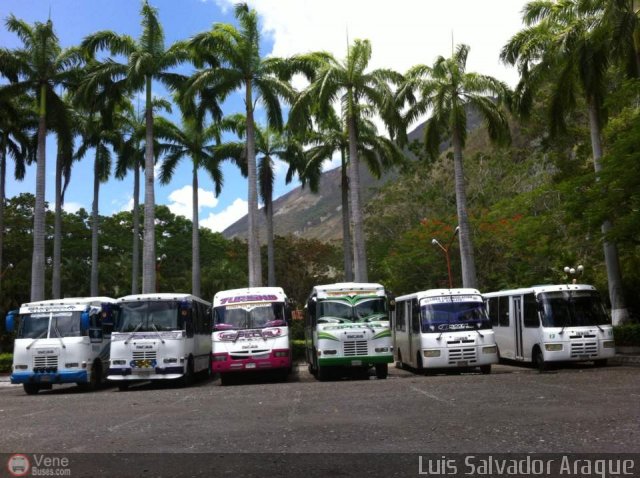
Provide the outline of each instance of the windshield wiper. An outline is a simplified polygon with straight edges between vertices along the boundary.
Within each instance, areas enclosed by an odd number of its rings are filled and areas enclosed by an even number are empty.
[[[484,338],[484,335],[480,332],[479,327],[477,323],[474,323],[473,326],[474,326],[474,330],[477,332],[480,337]]]
[[[62,339],[62,335],[59,330],[57,326],[57,317],[54,322],[52,317],[52,322],[53,328],[56,333],[58,339],[62,347],[62,348],[66,348],[66,346],[63,341]]]
[[[156,333],[161,341],[162,344],[166,343],[165,342],[158,330],[154,323],[153,318],[150,321],[150,325],[151,325],[153,329]]]
[[[47,327],[47,329],[43,330],[43,332],[37,337],[33,339],[33,341],[25,348],[28,350],[44,335],[47,333],[48,329]]]
[[[142,325],[142,321],[141,320],[131,333],[128,338],[124,341],[124,345],[127,345],[129,341],[133,338],[134,334],[140,329]]]

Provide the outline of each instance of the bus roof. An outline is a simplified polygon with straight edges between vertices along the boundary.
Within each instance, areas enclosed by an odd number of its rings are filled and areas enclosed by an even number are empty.
[[[177,301],[190,300],[200,302],[210,306],[210,303],[194,295],[186,293],[151,293],[147,294],[142,294],[128,295],[117,299],[118,303],[126,302],[145,301]]]
[[[484,297],[494,297],[516,295],[531,293],[536,295],[543,292],[571,291],[575,290],[588,291],[597,291],[594,286],[586,284],[551,284],[547,285],[537,285],[525,288],[512,289],[486,293],[483,294]]]
[[[224,299],[234,299],[233,303],[246,302],[283,302],[288,298],[281,287],[253,287],[251,288],[242,288],[220,291],[215,294],[213,301],[214,307],[219,306]]]
[[[431,289],[417,292],[401,296],[396,298],[396,302],[404,300],[418,299],[419,300],[426,298],[444,297],[468,295],[476,295],[481,297],[481,294],[479,290],[470,288],[459,288],[457,289]]]
[[[102,297],[82,297],[57,299],[38,301],[22,304],[19,313],[22,314],[31,313],[35,311],[41,312],[61,310],[65,310],[74,311],[83,310],[89,305],[97,307],[100,307],[102,303],[115,303],[116,299],[108,297]]]
[[[342,283],[338,283],[315,286],[312,291],[312,295],[316,295],[320,299],[330,297],[350,296],[361,295],[368,295],[385,296],[385,289],[381,284],[375,283],[365,283],[346,282]]]

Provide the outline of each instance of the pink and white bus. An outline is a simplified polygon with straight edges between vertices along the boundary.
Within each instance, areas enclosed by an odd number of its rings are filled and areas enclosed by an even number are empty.
[[[284,381],[291,370],[292,362],[289,329],[291,318],[290,303],[282,288],[276,287],[258,287],[221,291],[214,296],[213,303],[214,316],[212,338],[212,372],[220,374],[222,386],[228,384],[230,377],[236,374],[252,371],[270,371],[277,374]]]

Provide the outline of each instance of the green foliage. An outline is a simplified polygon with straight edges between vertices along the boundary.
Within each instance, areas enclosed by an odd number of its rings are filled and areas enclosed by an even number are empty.
[[[0,373],[10,373],[13,361],[13,354],[9,353],[0,353]]]
[[[292,345],[292,358],[294,362],[305,362],[305,340],[292,340],[291,347]]]
[[[290,328],[290,333],[292,340],[304,340],[304,320],[292,320]]]
[[[616,326],[613,329],[614,334],[614,338],[616,345],[621,346],[640,346],[640,323],[632,323]]]

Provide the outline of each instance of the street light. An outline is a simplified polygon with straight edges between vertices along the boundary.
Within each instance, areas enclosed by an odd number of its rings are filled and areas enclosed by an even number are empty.
[[[445,256],[447,268],[448,275],[449,287],[451,290],[453,287],[452,280],[451,265],[450,260],[449,251],[452,245],[454,239],[459,231],[459,226],[456,226],[453,233],[451,238],[447,246],[445,247],[435,238],[432,239],[432,244],[438,246],[443,252]]]
[[[157,257],[156,266],[156,292],[160,291],[159,287],[160,287],[159,283],[160,275],[160,269],[162,262],[166,260],[167,256],[166,254],[162,254],[162,255]]]
[[[0,274],[0,281],[8,271],[9,270],[13,268],[15,266],[11,263],[9,263],[5,269]]]
[[[569,267],[570,266],[565,266],[563,270],[567,275],[567,279],[568,279],[573,276],[572,282],[573,284],[577,283],[577,276],[582,275],[584,271],[584,269],[583,265],[578,265],[577,268]]]

